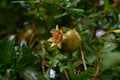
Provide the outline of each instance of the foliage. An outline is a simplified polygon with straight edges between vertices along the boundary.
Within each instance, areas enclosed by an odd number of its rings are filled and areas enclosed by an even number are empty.
[[[89,80],[119,80],[120,78],[120,62],[119,64],[120,58],[120,34],[120,1],[118,0],[34,0],[36,1],[30,0],[23,1],[5,0],[1,0],[0,5],[0,60],[0,80]],[[47,42],[47,39],[51,37],[50,34],[50,30],[54,31],[55,27],[57,24],[61,27],[64,27],[64,32],[66,32],[74,27],[82,38],[82,43],[79,49],[72,53],[68,54],[56,47],[50,48],[51,43]],[[54,70],[55,78],[51,77],[51,69]]]
[[[32,70],[32,67],[37,68],[36,66],[36,62],[37,64],[39,60],[38,56],[37,56],[34,54],[32,52],[24,42],[21,46],[15,46],[15,36],[14,35],[6,37],[5,38],[1,40],[0,45],[0,60],[1,58],[0,65],[0,71],[1,79],[4,74],[5,78],[9,78],[5,80],[12,80],[10,79],[14,80],[23,79],[24,76],[26,78],[24,79],[35,80],[33,75],[35,75],[35,77],[44,80],[44,78],[42,78],[42,74],[41,76],[40,73],[38,71]],[[39,73],[40,76],[37,75]],[[30,66],[30,70],[29,68]],[[4,80],[4,77],[3,78]]]

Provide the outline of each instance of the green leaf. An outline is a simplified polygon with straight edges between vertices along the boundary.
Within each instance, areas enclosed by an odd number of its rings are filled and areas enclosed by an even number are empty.
[[[50,67],[56,67],[57,65],[60,61],[54,58],[53,60],[52,58],[52,60],[48,62],[47,66]]]
[[[69,76],[70,75],[71,80],[77,80],[77,74],[76,76],[75,71],[72,65],[70,68]]]
[[[44,2],[51,2],[53,0],[44,0]]]
[[[93,68],[88,68],[86,71],[78,75],[77,74],[77,79],[75,80],[87,80],[92,76],[95,74],[95,69]]]
[[[24,80],[46,80],[43,75],[39,72],[33,69],[27,69],[23,72]]]
[[[85,37],[84,39],[83,37],[83,41],[84,45],[86,48],[87,49],[91,52],[94,52],[95,50],[92,46]]]
[[[106,52],[104,53],[108,52],[112,52],[117,46],[117,44],[110,42],[105,42],[103,48],[102,47],[102,52]]]
[[[88,16],[90,18],[94,18],[100,15],[99,13],[93,13]]]
[[[109,0],[104,0],[105,9],[108,10],[112,9],[111,8],[110,3],[109,5]]]
[[[114,66],[119,62],[120,58],[120,53],[119,55],[120,52],[113,52],[109,53],[105,53],[101,55],[102,60],[103,58],[102,67],[103,71],[104,69],[108,69]]]
[[[90,55],[86,56],[86,58],[89,63],[93,63],[97,60],[97,56],[94,54],[88,54]]]
[[[68,15],[67,11],[66,13],[65,11],[64,13],[54,16],[55,19],[58,18]]]
[[[77,75],[75,74],[74,69],[72,66],[70,69],[70,76],[72,79],[73,80],[87,80],[92,76],[95,74],[95,69],[94,68],[90,68],[90,67],[84,72],[81,73]]]
[[[120,23],[119,25],[119,23],[114,24],[112,27],[111,25],[111,29],[115,29],[119,28]]]
[[[76,12],[84,12],[84,10],[82,9],[72,8],[71,10],[75,11]]]
[[[20,58],[21,56],[20,60],[20,64],[26,66],[32,66],[32,65],[37,63],[39,60],[38,56],[36,55],[34,54],[36,53],[33,54],[31,49],[25,44],[23,43],[22,47],[21,45],[21,52],[20,50],[21,54]]]
[[[0,80],[7,80],[5,77],[0,75]]]
[[[60,0],[54,0],[54,3],[59,4],[60,2]]]
[[[102,73],[99,78],[99,80],[119,80],[120,78],[120,69],[115,69],[116,68],[120,68],[118,67],[113,67],[115,68],[111,70],[112,69],[110,69],[106,71],[105,70],[103,75]]]
[[[67,58],[65,55],[61,54],[58,54],[56,55],[52,58],[51,59],[48,63],[49,66],[50,64],[50,67],[56,67],[57,65],[60,61],[61,60],[63,60]]]
[[[73,0],[73,1],[70,7],[76,7],[78,2],[82,1],[80,0]]]
[[[77,60],[79,61],[74,62],[72,66],[75,68],[76,67],[82,63],[81,60]]]
[[[65,71],[64,70],[69,68],[70,67],[61,63],[58,64],[60,68],[59,67],[60,71],[61,72]]]
[[[8,36],[1,40],[0,43],[0,60],[1,58],[0,63],[9,64],[14,64],[15,54],[16,56],[14,48],[15,40],[15,35],[10,35],[12,36]]]
[[[67,58],[68,57],[62,54],[59,54],[54,57],[57,59],[62,60]]]
[[[97,25],[93,19],[90,19],[86,17],[86,18],[83,19],[83,23],[84,22],[88,25],[93,26],[97,26]]]

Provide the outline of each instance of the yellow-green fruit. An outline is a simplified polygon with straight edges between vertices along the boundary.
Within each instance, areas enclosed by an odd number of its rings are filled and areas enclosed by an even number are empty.
[[[61,49],[66,52],[69,53],[71,53],[78,49],[81,43],[81,38],[78,33],[75,29],[73,29],[69,30],[66,34],[63,35],[63,40],[62,38],[61,44],[62,48]]]
[[[64,34],[63,32],[63,28],[59,29],[57,24],[56,26],[56,31],[51,31],[52,37],[48,39],[49,42],[53,42],[52,43],[50,47],[52,47],[56,45],[59,47],[57,48],[59,48],[65,52],[70,53],[71,53],[78,49],[81,43],[81,38],[76,30],[74,29],[69,30],[68,32]]]

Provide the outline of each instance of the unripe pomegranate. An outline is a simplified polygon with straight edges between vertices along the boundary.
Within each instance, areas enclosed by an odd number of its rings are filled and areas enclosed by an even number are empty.
[[[57,24],[56,29],[56,31],[55,32],[51,32],[52,36],[52,37],[48,39],[48,41],[53,42],[50,47],[52,47],[56,45],[59,47],[57,48],[59,48],[65,52],[70,53],[74,52],[77,48],[78,49],[81,43],[81,38],[78,33],[75,29],[72,29],[68,31],[64,34],[63,32],[63,28],[59,29]]]

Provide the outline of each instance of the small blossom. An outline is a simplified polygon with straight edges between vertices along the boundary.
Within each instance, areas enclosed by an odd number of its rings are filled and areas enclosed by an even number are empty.
[[[50,71],[50,78],[55,78],[56,74],[56,71],[51,68]]]
[[[13,35],[9,37],[9,40],[13,40],[15,36],[16,35]]]
[[[104,5],[104,1],[103,0],[99,0],[99,3],[101,6]]]
[[[24,43],[26,45],[27,44],[25,40],[23,40],[20,42],[20,46],[21,48]]]
[[[97,36],[98,38],[105,34],[106,32],[104,30],[100,29],[101,30],[97,30],[96,34],[96,38]]]
[[[33,76],[34,80],[38,80],[37,75],[34,73],[32,73],[32,78]]]

